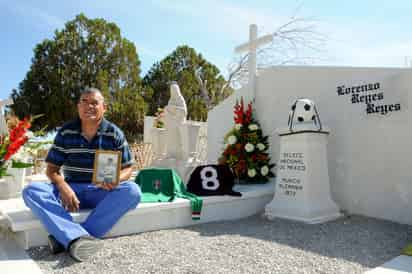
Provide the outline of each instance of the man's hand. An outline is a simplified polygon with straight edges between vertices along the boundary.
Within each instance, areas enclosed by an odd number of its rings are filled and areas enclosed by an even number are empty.
[[[80,202],[77,197],[75,193],[70,186],[70,185],[65,182],[57,185],[57,187],[59,190],[62,203],[63,207],[67,210],[71,212],[77,212],[79,209]]]
[[[110,191],[117,187],[122,181],[126,181],[130,179],[132,172],[133,171],[131,166],[127,166],[129,167],[124,167],[120,172],[120,178],[118,183],[114,182],[110,183],[105,183],[97,184],[97,186],[102,188],[108,191]]]
[[[60,167],[50,163],[48,163],[46,173],[50,180],[55,184],[59,191],[63,207],[67,210],[71,212],[75,212],[79,210],[79,205],[80,203],[76,195],[70,186],[64,179],[61,175],[60,172]]]

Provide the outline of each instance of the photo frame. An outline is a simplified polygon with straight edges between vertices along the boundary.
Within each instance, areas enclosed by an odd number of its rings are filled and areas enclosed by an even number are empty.
[[[121,151],[100,150],[96,150],[94,163],[93,176],[92,180],[94,184],[113,183],[118,184],[120,179],[121,157]]]

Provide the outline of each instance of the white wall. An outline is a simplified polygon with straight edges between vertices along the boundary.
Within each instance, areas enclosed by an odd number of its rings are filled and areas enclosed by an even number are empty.
[[[286,126],[290,107],[294,100],[300,97],[312,98],[317,106],[322,123],[331,129],[328,147],[329,170],[332,196],[341,208],[353,213],[392,220],[402,223],[412,224],[412,173],[411,146],[412,134],[411,111],[409,107],[411,103],[412,69],[362,68],[336,67],[275,67],[263,71],[257,80],[257,91],[255,107],[258,120],[261,124],[265,135],[271,135],[271,158],[277,161],[279,148],[278,137],[274,129]],[[223,136],[233,124],[233,104],[237,98],[231,98],[210,112],[208,129],[209,139],[209,162],[217,158],[223,147]],[[385,99],[371,102],[376,105],[401,103],[401,110],[383,114],[366,114],[366,105],[363,103],[351,104],[351,94],[338,96],[337,87],[343,85],[347,87],[357,86],[370,83],[379,83],[380,88],[374,91],[362,92],[358,94],[368,94],[383,93]],[[238,91],[234,96],[240,96]],[[220,147],[215,147],[220,141]]]

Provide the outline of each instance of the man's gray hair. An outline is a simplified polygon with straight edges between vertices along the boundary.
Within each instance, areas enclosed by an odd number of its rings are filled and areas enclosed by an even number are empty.
[[[99,89],[92,87],[87,87],[85,88],[81,91],[81,94],[98,93],[102,94],[102,93]]]
[[[99,89],[92,87],[87,87],[85,88],[81,91],[80,96],[86,94],[95,93],[99,93],[103,99],[103,103],[104,101],[104,97],[102,93]]]

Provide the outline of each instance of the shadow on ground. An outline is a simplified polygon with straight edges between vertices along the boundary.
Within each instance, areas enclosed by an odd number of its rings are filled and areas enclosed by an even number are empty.
[[[65,253],[56,256],[52,255],[47,246],[29,249],[29,254],[45,273],[165,273],[271,273],[324,273],[344,274],[351,273],[363,273],[367,270],[378,266],[398,255],[400,251],[408,242],[412,242],[412,226],[359,216],[348,217],[322,224],[311,225],[280,219],[269,221],[259,214],[239,220],[201,224],[188,227],[148,232],[133,235],[104,239],[105,248],[88,262],[76,263]]]
[[[52,264],[52,268],[55,269],[60,269],[60,270],[73,265],[77,263],[77,262],[68,255],[68,253],[64,252],[57,254],[52,254],[48,246],[42,246],[40,247],[32,248],[27,251],[28,255],[34,260],[38,262],[47,262],[48,264]]]
[[[221,235],[237,235],[243,237],[250,237],[271,242],[275,244],[283,245],[309,252],[316,253],[322,256],[337,258],[358,263],[369,268],[374,268],[400,254],[401,249],[412,242],[412,226],[400,224],[383,220],[355,215],[343,217],[336,220],[321,224],[308,224],[277,218],[271,221],[267,220],[262,214],[257,215],[242,219],[241,224],[239,224],[239,220],[204,224],[185,228],[199,233],[201,236],[210,237],[217,237]]]

